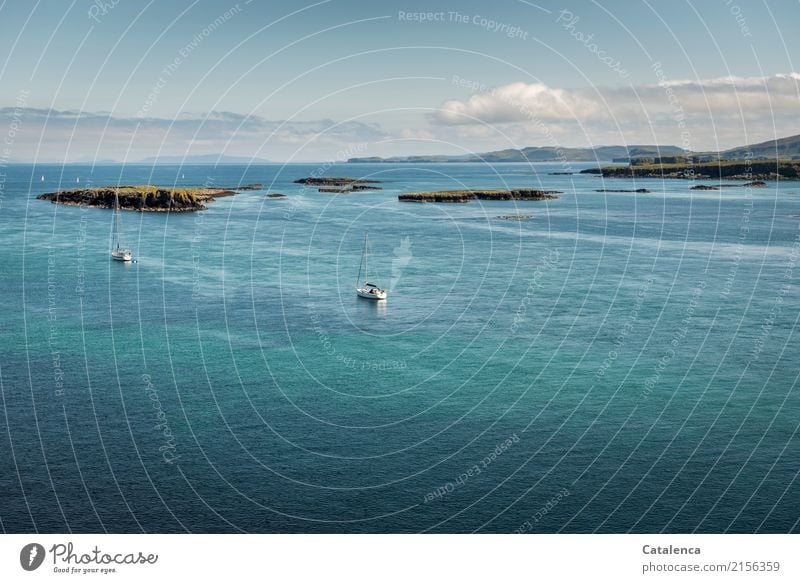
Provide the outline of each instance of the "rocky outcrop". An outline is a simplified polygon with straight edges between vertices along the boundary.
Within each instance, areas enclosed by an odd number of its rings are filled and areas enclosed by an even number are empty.
[[[650,193],[651,191],[645,188],[638,189],[598,189],[594,192],[609,193]]]
[[[743,184],[731,184],[709,185],[699,185],[691,187],[690,190],[720,190],[720,188],[728,188],[741,187],[745,188],[756,187],[766,187],[768,183],[761,181],[753,181]]]
[[[561,195],[561,191],[549,191],[534,189],[488,190],[471,190],[461,190],[405,193],[398,196],[398,201],[411,202],[430,202],[465,203],[475,200],[509,200],[532,201],[557,199],[556,193]]]
[[[310,186],[337,186],[342,187],[347,185],[366,184],[377,184],[382,182],[378,180],[371,180],[348,177],[308,177],[293,181],[298,184],[302,184]]]
[[[286,194],[278,193],[270,193],[265,196],[268,198],[286,198],[287,196]]]
[[[382,190],[381,187],[359,184],[351,184],[353,185],[335,186],[329,186],[319,187],[317,192],[336,193],[346,193],[373,190]]]
[[[348,177],[309,177],[296,180],[293,182],[307,186],[318,186],[318,192],[329,193],[344,193],[368,190],[381,190],[381,187],[371,185],[382,183],[378,180],[371,180]]]

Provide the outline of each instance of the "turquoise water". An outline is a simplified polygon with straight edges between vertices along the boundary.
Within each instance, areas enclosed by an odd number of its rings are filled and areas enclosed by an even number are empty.
[[[320,171],[317,165],[149,167],[12,166],[5,169],[0,214],[1,315],[0,524],[6,532],[515,532],[786,532],[798,530],[798,436],[797,265],[800,230],[800,183],[769,183],[767,188],[689,191],[687,182],[548,175],[561,165],[366,165],[324,167],[325,173],[383,179],[384,190],[346,195],[321,194],[292,182]],[[128,265],[110,262],[111,211],[54,205],[34,199],[38,193],[74,186],[78,177],[85,184],[235,185],[259,181],[266,188],[221,199],[199,214],[123,213],[123,228],[139,262]],[[398,202],[396,194],[418,189],[536,186],[565,191],[557,201],[422,205]],[[353,292],[365,231],[370,233],[372,279],[391,290],[385,305],[361,300]],[[651,194],[597,193],[595,188],[651,188]],[[496,219],[507,214],[532,214],[527,222]],[[266,199],[265,190],[289,194],[287,199]]]

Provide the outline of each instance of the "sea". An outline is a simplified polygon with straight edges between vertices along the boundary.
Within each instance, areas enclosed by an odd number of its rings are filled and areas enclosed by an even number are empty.
[[[719,190],[691,190],[687,180],[607,179],[578,172],[598,164],[341,164],[264,165],[9,165],[0,169],[0,527],[4,532],[99,533],[417,533],[783,533],[800,531],[800,424],[798,322],[800,311],[800,182],[768,182],[765,187],[722,186]],[[137,259],[129,265],[109,260],[113,211],[37,201],[37,195],[66,188],[128,184],[231,187],[255,183],[263,186],[214,201],[199,213],[122,213],[123,236]],[[397,201],[400,193],[416,191],[523,187],[561,191],[557,200],[422,204]],[[348,176],[382,181],[380,190],[331,195],[294,182],[307,176]],[[358,298],[354,290],[367,234],[369,279],[390,292],[385,303]],[[601,192],[644,188],[651,192]]]

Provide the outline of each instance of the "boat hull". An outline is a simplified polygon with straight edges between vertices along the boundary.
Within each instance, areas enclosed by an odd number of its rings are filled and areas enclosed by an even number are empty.
[[[124,262],[128,262],[132,261],[132,253],[129,251],[112,251],[111,256],[113,260],[118,261]]]
[[[384,291],[374,293],[363,288],[357,288],[356,292],[358,296],[365,299],[376,300],[386,300],[388,294]]]

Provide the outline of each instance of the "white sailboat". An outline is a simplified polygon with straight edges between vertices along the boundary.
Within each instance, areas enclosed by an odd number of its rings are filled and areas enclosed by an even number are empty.
[[[388,292],[374,284],[369,282],[368,269],[368,237],[365,232],[364,248],[360,265],[359,272],[356,283],[356,292],[358,296],[366,299],[377,300],[387,300]],[[364,275],[364,283],[362,287],[361,283],[362,267]]]
[[[118,193],[115,193],[115,199],[114,218],[112,238],[112,247],[111,256],[113,260],[127,262],[132,261],[133,257],[132,251],[124,246],[122,234],[121,216],[120,213],[118,197]]]

